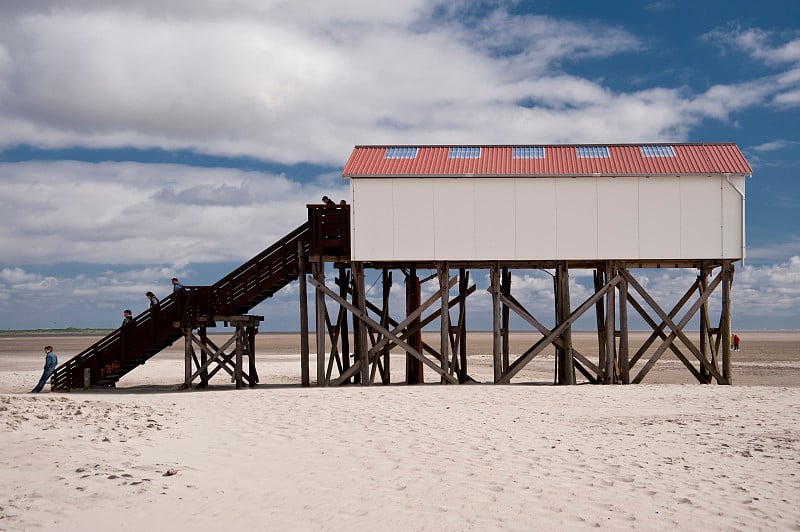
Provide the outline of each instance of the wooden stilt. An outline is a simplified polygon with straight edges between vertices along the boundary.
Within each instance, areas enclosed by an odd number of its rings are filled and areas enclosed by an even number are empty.
[[[720,332],[722,339],[722,372],[723,382],[717,382],[720,384],[732,385],[731,364],[731,290],[733,279],[734,268],[731,261],[724,261],[722,267],[722,302]]]
[[[389,305],[390,293],[392,282],[392,274],[387,268],[383,268],[382,275],[382,285],[383,289],[381,323],[385,328],[389,328]],[[390,376],[391,360],[390,353],[391,349],[386,348],[383,357],[383,370],[381,374],[383,384],[390,384]]]
[[[447,261],[437,265],[437,270],[440,288],[440,302],[441,306],[440,315],[440,345],[441,367],[444,374],[450,374],[450,326],[449,303],[449,271]],[[443,378],[442,382],[445,382]]]
[[[504,375],[502,363],[502,324],[500,298],[501,294],[500,285],[500,271],[497,263],[492,265],[490,272],[490,279],[492,295],[493,317],[493,354],[494,382],[499,383]]]
[[[611,384],[615,382],[616,371],[615,370],[616,353],[615,330],[615,290],[609,290],[606,292],[605,319],[606,361],[604,383]],[[605,266],[605,280],[607,281],[615,276],[614,268],[611,263],[607,262]]]
[[[340,331],[340,335],[342,348],[341,351],[343,371],[347,371],[350,367],[351,358],[348,325],[346,313],[341,322]],[[350,277],[349,272],[345,266],[339,266],[339,277],[340,297],[346,300],[350,283]],[[348,384],[351,382],[348,378],[344,384]]]
[[[501,302],[501,320],[502,342],[502,373],[504,374],[508,371],[509,363],[510,346],[509,344],[510,340],[509,335],[510,309],[506,304]],[[503,267],[501,271],[501,294],[509,298],[511,287],[511,275],[508,267]]]
[[[708,300],[701,306],[699,319],[700,323],[700,330],[699,345],[700,351],[704,359],[712,361],[709,357],[708,333],[709,325],[708,319],[709,313],[709,309]],[[710,273],[707,268],[701,268],[699,275],[699,288],[701,293],[707,289],[708,279]],[[700,363],[699,373],[700,372],[702,383],[711,383],[711,373]]]
[[[629,339],[628,320],[627,303],[628,305],[627,291],[628,287],[627,280],[623,280],[618,286],[619,294],[619,320],[620,324],[619,351],[618,356],[620,371],[620,376],[622,384],[630,384],[629,355]]]
[[[360,365],[360,382],[362,386],[369,385],[369,365],[367,341],[367,331],[366,326],[363,320],[359,320],[356,326],[359,330],[358,339],[358,343],[356,346],[357,357]],[[366,298],[365,293],[366,289],[363,263],[355,262],[352,267],[353,278],[356,289],[357,298],[356,307],[360,312],[366,315]]]
[[[246,334],[248,351],[249,361],[248,373],[249,377],[249,386],[254,387],[259,383],[259,377],[257,372],[255,356],[255,337],[258,330],[254,327],[248,326],[245,330]]]
[[[606,350],[607,346],[605,322],[605,311],[602,297],[595,304],[598,339],[598,367],[600,371],[598,375],[599,382],[606,383],[606,370],[607,366],[606,357]],[[598,268],[594,272],[594,283],[595,293],[598,293],[602,288],[604,284],[604,274],[606,273]]]
[[[306,267],[305,255],[303,247],[303,243],[298,241],[298,250],[299,272],[298,276],[299,282],[299,289],[301,348],[301,382],[302,386],[310,386],[310,360],[308,312],[307,290]]]
[[[556,273],[554,282],[555,290],[554,296],[556,303],[556,326],[566,321],[570,313],[569,278],[568,263],[565,261],[559,263],[556,268]],[[575,384],[575,373],[573,361],[573,352],[571,331],[571,327],[567,326],[561,336],[562,345],[557,347],[557,351],[558,355],[557,360],[558,367],[557,374],[557,382],[560,384]]]
[[[185,341],[185,376],[184,389],[191,389],[192,363],[193,354],[192,341],[192,329],[186,327],[183,331]]]
[[[317,289],[315,293],[316,325],[316,340],[317,356],[316,360],[317,364],[317,386],[326,386],[325,377],[325,369],[326,347],[325,336],[326,332],[326,313],[324,292]],[[319,261],[312,264],[312,271],[314,279],[321,284],[325,284],[325,269],[324,262]]]
[[[199,330],[199,334],[200,340],[202,345],[207,345],[208,340],[207,335],[207,328],[202,326]],[[203,370],[200,375],[201,381],[198,387],[204,388],[208,386],[208,381],[209,379],[207,370]],[[200,356],[200,362],[202,367],[206,366],[207,360],[207,354],[205,350],[201,349]]]
[[[237,323],[236,328],[235,364],[235,372],[234,376],[236,389],[240,389],[242,386],[242,368],[245,345],[245,340],[243,336],[242,326]]]
[[[406,279],[406,315],[409,316],[416,312],[421,302],[421,292],[420,281],[415,268],[410,267]],[[410,354],[406,354],[406,380],[407,384],[416,384],[424,382],[423,366],[421,362]],[[419,352],[423,352],[422,330],[418,330],[417,332],[407,338],[408,343]],[[412,329],[420,323],[418,318],[409,323],[408,329]]]
[[[460,383],[467,383],[467,350],[466,341],[467,337],[466,324],[466,300],[469,283],[469,272],[464,268],[460,268],[459,273],[459,295],[460,299],[459,306],[459,332],[460,337],[459,346],[459,357],[460,361],[458,378]]]

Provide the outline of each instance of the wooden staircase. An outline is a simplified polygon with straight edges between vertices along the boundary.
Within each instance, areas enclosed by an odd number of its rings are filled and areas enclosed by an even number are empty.
[[[306,261],[311,245],[311,225],[307,222],[278,241],[211,286],[193,286],[180,293],[174,293],[163,299],[157,307],[152,307],[134,318],[133,322],[114,331],[57,368],[51,380],[53,391],[67,391],[74,388],[93,387],[113,387],[120,378],[183,336],[185,329],[214,325],[214,316],[228,316],[244,314],[288,284],[298,278],[300,252]],[[87,368],[89,382],[84,383]]]

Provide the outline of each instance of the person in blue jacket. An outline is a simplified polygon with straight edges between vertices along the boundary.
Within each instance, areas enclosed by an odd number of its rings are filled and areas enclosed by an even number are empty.
[[[43,373],[37,385],[30,393],[39,393],[43,388],[55,370],[57,365],[57,357],[53,350],[52,346],[46,346],[44,350],[46,358]]]

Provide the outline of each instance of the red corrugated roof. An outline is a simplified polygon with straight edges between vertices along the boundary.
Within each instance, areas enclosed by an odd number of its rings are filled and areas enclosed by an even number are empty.
[[[397,146],[355,146],[342,174],[346,177],[412,176],[462,176],[466,175],[483,176],[518,176],[641,175],[678,175],[727,173],[749,175],[753,171],[737,146],[732,143],[715,143],[711,144],[644,144],[604,145],[609,151],[609,158],[579,158],[577,148],[596,147],[601,145],[530,145],[472,146],[480,149],[480,158],[449,158],[450,146],[404,146],[400,148],[417,148],[415,158],[385,158],[387,148],[397,148]],[[513,158],[513,150],[517,147],[535,147],[544,149],[544,158]],[[672,147],[675,157],[644,157],[641,147],[667,147]]]

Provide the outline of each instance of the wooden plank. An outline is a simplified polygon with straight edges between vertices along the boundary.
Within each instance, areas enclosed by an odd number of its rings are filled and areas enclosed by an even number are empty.
[[[567,385],[575,385],[574,350],[572,343],[571,326],[568,326],[564,331],[561,338],[562,343],[561,350],[562,359],[557,362],[559,365],[559,378],[560,382]],[[568,263],[564,261],[557,266],[556,272],[555,287],[557,291],[555,297],[558,302],[557,311],[557,315],[559,323],[565,320],[570,311],[569,272]]]
[[[342,369],[340,373],[346,371],[350,366],[350,352],[349,337],[347,313],[341,307],[342,319],[340,326]],[[346,300],[350,283],[350,275],[345,266],[339,266],[339,276],[336,280],[340,288],[340,297]]]
[[[508,371],[509,364],[510,342],[510,333],[509,329],[510,315],[510,310],[508,306],[503,303],[501,298],[501,320],[502,342],[502,360],[503,374]],[[502,268],[501,272],[500,289],[503,296],[508,297],[511,292],[511,276],[508,266]]]
[[[459,344],[459,356],[460,362],[458,376],[459,383],[465,383],[467,380],[467,352],[466,339],[467,335],[466,326],[466,297],[468,296],[469,282],[469,271],[464,268],[460,268],[459,273],[459,318],[458,323],[460,339]]]

